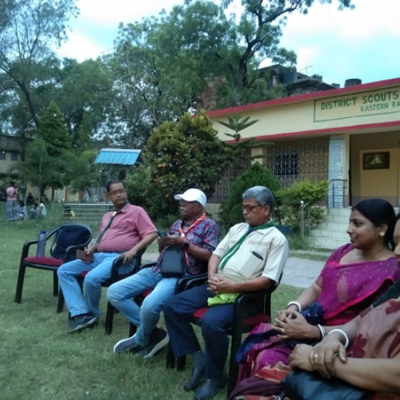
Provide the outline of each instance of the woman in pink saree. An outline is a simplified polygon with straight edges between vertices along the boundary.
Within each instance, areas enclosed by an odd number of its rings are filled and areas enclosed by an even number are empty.
[[[330,327],[344,324],[353,319],[380,297],[394,282],[400,279],[400,268],[393,252],[394,246],[393,235],[396,218],[393,207],[386,201],[381,199],[369,199],[358,202],[352,209],[347,232],[350,238],[350,243],[339,248],[332,253],[314,284],[300,295],[296,301],[290,302],[285,310],[278,312],[274,325],[263,324],[256,329],[257,334],[275,328],[280,334],[253,346],[246,356],[246,361],[241,367],[237,385],[230,395],[229,399],[262,399],[267,396],[280,394],[281,388],[280,382],[290,371],[289,358],[294,346],[287,339],[296,339],[305,342],[318,342]],[[305,319],[299,312],[316,302],[322,306],[324,325],[309,325]]]

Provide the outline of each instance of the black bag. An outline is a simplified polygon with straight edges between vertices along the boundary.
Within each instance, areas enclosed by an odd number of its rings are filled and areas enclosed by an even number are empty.
[[[358,388],[350,384],[336,378],[326,379],[321,376],[318,372],[296,371],[291,373],[281,382],[284,393],[291,400],[365,400],[372,399],[373,393],[363,389]],[[283,399],[286,398],[281,395],[279,396]]]
[[[183,276],[185,272],[186,268],[185,257],[184,252],[182,246],[174,245],[170,245],[164,253],[160,263],[160,270],[163,277],[168,278],[174,277],[175,278],[179,278]]]

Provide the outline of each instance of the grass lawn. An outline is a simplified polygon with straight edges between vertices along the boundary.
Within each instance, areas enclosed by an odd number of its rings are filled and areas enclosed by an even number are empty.
[[[143,361],[130,354],[116,355],[112,353],[112,348],[116,341],[128,335],[128,323],[120,314],[115,316],[113,333],[108,336],[104,335],[104,318],[96,328],[75,334],[67,335],[67,310],[60,314],[56,313],[57,299],[52,296],[52,273],[27,268],[21,305],[14,303],[15,290],[20,256],[23,242],[36,237],[40,229],[51,229],[59,218],[50,214],[56,210],[51,210],[47,221],[28,221],[4,222],[4,205],[0,204],[1,257],[0,272],[1,287],[0,298],[0,400],[31,400],[70,399],[105,400],[112,399],[159,400],[192,399],[192,392],[186,393],[181,388],[191,372],[191,362],[189,358],[185,370],[179,373],[175,370],[165,368],[165,349],[152,359]],[[301,290],[281,285],[274,295],[273,300],[274,313],[296,297]],[[106,305],[103,292],[101,309],[105,311]],[[215,398],[219,400],[225,399],[225,393],[221,393]]]

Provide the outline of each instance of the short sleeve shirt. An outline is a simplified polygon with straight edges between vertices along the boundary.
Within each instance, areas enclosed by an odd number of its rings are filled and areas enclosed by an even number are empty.
[[[195,245],[201,248],[206,249],[211,253],[214,251],[218,244],[219,239],[218,228],[215,222],[211,218],[206,218],[201,221],[193,228],[186,233],[186,241]],[[192,275],[200,273],[204,267],[204,261],[199,260],[189,253],[188,252],[189,264],[187,267],[187,272]],[[173,223],[168,233],[170,235],[179,235],[179,228],[184,222],[180,219]],[[158,257],[157,264],[153,269],[154,272],[157,272],[164,253],[167,248],[164,248]]]
[[[254,230],[249,234],[239,248],[227,262],[222,270],[218,270],[218,273],[235,282],[242,282],[259,276],[263,276],[268,278],[275,282],[279,282],[282,272],[287,260],[289,249],[287,239],[279,230],[274,227],[264,229]],[[233,226],[214,252],[218,257],[222,258],[227,251],[238,242],[243,235],[248,231],[249,226],[246,222]]]

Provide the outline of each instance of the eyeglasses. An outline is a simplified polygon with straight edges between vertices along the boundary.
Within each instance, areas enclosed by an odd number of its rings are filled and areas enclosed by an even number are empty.
[[[256,208],[259,207],[263,207],[260,205],[252,205],[254,206],[246,205],[242,205],[241,207],[242,211],[251,212]]]

